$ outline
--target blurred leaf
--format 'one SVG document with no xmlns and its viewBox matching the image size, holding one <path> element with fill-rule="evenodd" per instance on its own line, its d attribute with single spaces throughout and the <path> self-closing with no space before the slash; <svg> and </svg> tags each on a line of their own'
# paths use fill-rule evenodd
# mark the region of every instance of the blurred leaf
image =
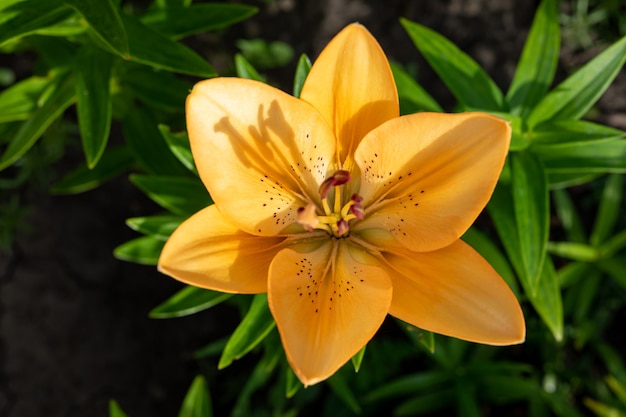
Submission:
<svg viewBox="0 0 626 417">
<path fill-rule="evenodd" d="M 134 164 L 134 159 L 131 151 L 125 146 L 120 146 L 110 149 L 104 153 L 98 165 L 93 169 L 89 169 L 86 164 L 83 164 L 73 171 L 68 174 L 60 181 L 51 187 L 51 192 L 55 194 L 75 194 L 87 191 L 95 188 L 110 179 L 127 171 Z"/>
<path fill-rule="evenodd" d="M 191 215 L 203 209 L 212 203 L 208 193 L 201 181 L 197 178 L 165 176 L 157 176 L 133 174 L 130 177 L 131 182 L 139 188 L 154 201 L 158 204 L 176 214 L 187 216 Z"/>
<path fill-rule="evenodd" d="M 536 381 L 530 379 L 512 375 L 483 375 L 480 379 L 480 396 L 488 401 L 492 404 L 507 404 L 513 402 L 529 399 L 533 396 L 538 394 L 541 389 Z"/>
<path fill-rule="evenodd" d="M 532 154 L 523 151 L 511 154 L 512 185 L 514 208 L 522 259 L 526 274 L 520 278 L 526 278 L 528 287 L 534 295 L 539 284 L 549 233 L 549 199 L 546 175 L 541 164 Z"/>
<path fill-rule="evenodd" d="M 117 7 L 113 4 L 111 0 L 62 0 L 68 5 L 77 10 L 87 22 L 101 41 L 105 43 L 110 49 L 125 59 L 129 59 L 129 40 Z"/>
<path fill-rule="evenodd" d="M 590 409 L 599 417 L 626 417 L 626 413 L 622 412 L 616 408 L 612 407 L 590 398 L 586 398 L 582 400 L 586 406 Z"/>
<path fill-rule="evenodd" d="M 166 37 L 160 33 L 148 27 L 135 18 L 123 14 L 122 18 L 128 35 L 130 55 L 132 61 L 175 72 L 207 78 L 213 77 L 217 75 L 214 69 L 204 59 L 191 49 Z"/>
<path fill-rule="evenodd" d="M 157 265 L 160 254 L 165 242 L 150 236 L 144 236 L 128 241 L 114 249 L 114 256 L 119 259 L 145 265 Z"/>
<path fill-rule="evenodd" d="M 219 360 L 218 369 L 222 369 L 230 365 L 233 361 L 241 358 L 259 344 L 275 326 L 275 322 L 270 312 L 267 302 L 267 294 L 257 294 L 253 298 L 250 308 L 241 322 L 230 338 Z"/>
<path fill-rule="evenodd" d="M 615 43 L 570 76 L 556 87 L 541 100 L 533 110 L 527 120 L 529 126 L 533 127 L 546 120 L 569 119 L 578 119 L 584 115 L 609 86 L 622 67 L 626 59 L 626 36 L 619 41 Z"/>
<path fill-rule="evenodd" d="M 240 54 L 235 54 L 235 61 L 237 76 L 241 78 L 245 78 L 265 82 L 265 80 L 252 65 L 248 62 L 244 56 Z"/>
<path fill-rule="evenodd" d="M 111 399 L 109 402 L 109 417 L 129 417 L 123 411 L 119 405 L 115 400 Z"/>
<path fill-rule="evenodd" d="M 210 396 L 209 395 L 208 387 L 204 377 L 198 374 L 194 379 L 185 397 L 179 413 L 177 417 L 212 417 L 213 415 Z"/>
<path fill-rule="evenodd" d="M 558 216 L 566 233 L 568 240 L 574 242 L 582 243 L 586 241 L 586 237 L 581 220 L 571 199 L 567 191 L 565 190 L 559 189 L 553 191 L 553 199 L 555 204 L 555 208 Z"/>
<path fill-rule="evenodd" d="M 293 92 L 293 96 L 299 98 L 301 93 L 302 88 L 306 79 L 311 68 L 311 62 L 306 54 L 302 54 L 299 59 L 296 69 L 294 80 Z"/>
<path fill-rule="evenodd" d="M 618 380 L 614 376 L 610 375 L 605 378 L 605 381 L 621 403 L 626 406 L 626 386 Z"/>
<path fill-rule="evenodd" d="M 601 253 L 595 248 L 583 243 L 573 242 L 549 242 L 548 249 L 551 254 L 576 261 L 585 262 L 593 262 L 599 259 Z"/>
<path fill-rule="evenodd" d="M 286 65 L 292 60 L 294 54 L 293 49 L 289 44 L 279 41 L 268 42 L 264 39 L 260 38 L 248 40 L 241 39 L 236 42 L 237 47 L 242 51 L 242 55 L 257 68 L 267 69 L 279 67 Z"/>
<path fill-rule="evenodd" d="M 406 19 L 401 19 L 401 23 L 411 38 L 414 44 L 420 51 L 432 67 L 461 104 L 467 109 L 476 109 L 496 111 L 503 110 L 503 99 L 501 91 L 493 81 L 474 60 L 463 52 L 446 38 L 432 30 Z"/>
<path fill-rule="evenodd" d="M 328 384 L 331 390 L 353 413 L 357 414 L 361 414 L 361 408 L 354 394 L 350 388 L 344 377 L 342 372 L 335 372 L 327 381 Z"/>
<path fill-rule="evenodd" d="M 607 179 L 602 195 L 600 199 L 598 211 L 596 215 L 596 220 L 593 227 L 590 238 L 590 245 L 597 246 L 606 240 L 610 235 L 620 215 L 623 214 L 622 198 L 624 187 L 624 176 L 620 174 L 610 174 Z"/>
<path fill-rule="evenodd" d="M 491 239 L 474 227 L 470 227 L 462 237 L 462 239 L 476 250 L 479 254 L 483 256 L 505 281 L 509 287 L 518 299 L 520 294 L 518 285 L 513 272 L 506 258 L 501 252 Z"/>
<path fill-rule="evenodd" d="M 622 286 L 622 288 L 626 289 L 626 276 L 623 271 L 626 271 L 626 260 L 622 257 L 615 257 L 608 259 L 604 259 L 596 263 L 599 268 L 613 279 L 617 283 Z"/>
<path fill-rule="evenodd" d="M 577 142 L 582 142 L 601 141 L 607 139 L 620 139 L 624 137 L 626 133 L 618 129 L 598 124 L 584 120 L 557 120 L 542 123 L 534 128 L 530 135 L 530 139 L 533 146 L 558 145 L 573 144 Z"/>
<path fill-rule="evenodd" d="M 612 375 L 622 381 L 626 381 L 626 366 L 624 362 L 624 356 L 622 351 L 619 351 L 614 347 L 608 344 L 604 340 L 599 340 L 597 345 L 595 347 L 606 368 L 610 370 Z"/>
<path fill-rule="evenodd" d="M 610 258 L 623 249 L 626 245 L 626 230 L 622 230 L 622 231 L 613 236 L 601 245 L 599 248 L 602 257 Z"/>
<path fill-rule="evenodd" d="M 364 357 L 367 345 L 364 345 L 358 353 L 351 358 L 351 361 L 354 368 L 355 372 L 359 372 Z"/>
<path fill-rule="evenodd" d="M 201 32 L 223 29 L 244 20 L 257 13 L 258 9 L 252 6 L 237 4 L 215 3 L 211 4 L 194 4 L 187 7 L 175 6 L 152 10 L 141 19 L 144 23 L 156 31 L 173 39 L 177 39 Z"/>
<path fill-rule="evenodd" d="M 578 185 L 585 184 L 592 181 L 601 175 L 600 173 L 564 173 L 552 172 L 548 171 L 548 178 L 551 190 L 562 189 L 572 187 Z"/>
<path fill-rule="evenodd" d="M 134 153 L 137 160 L 145 170 L 152 174 L 169 175 L 188 175 L 188 171 L 183 167 L 177 159 L 170 151 L 157 126 L 157 123 L 154 117 L 147 109 L 139 107 L 135 107 L 126 114 L 126 118 L 122 122 L 124 136 Z"/>
<path fill-rule="evenodd" d="M 157 216 L 140 217 L 130 218 L 125 221 L 127 225 L 134 230 L 147 235 L 151 235 L 156 238 L 166 241 L 173 232 L 180 224 L 184 219 L 185 217 L 169 215 L 155 215 Z"/>
<path fill-rule="evenodd" d="M 562 288 L 565 288 L 577 283 L 582 279 L 587 276 L 592 272 L 594 268 L 591 264 L 584 262 L 571 262 L 560 268 L 557 272 L 561 289 Z"/>
<path fill-rule="evenodd" d="M 186 98 L 193 85 L 186 80 L 182 80 L 171 73 L 142 65 L 137 65 L 132 68 L 121 75 L 121 82 L 125 88 L 129 88 L 137 97 L 150 105 L 168 112 L 176 112 L 180 113 L 184 112 Z"/>
<path fill-rule="evenodd" d="M 0 123 L 15 121 L 27 120 L 36 109 L 38 100 L 44 90 L 48 87 L 51 80 L 48 78 L 33 76 L 23 80 L 0 92 Z"/>
<path fill-rule="evenodd" d="M 71 69 L 70 67 L 74 62 L 80 48 L 76 43 L 71 42 L 67 39 L 58 37 L 40 36 L 30 36 L 28 42 L 34 49 L 42 62 L 42 65 L 55 69 Z"/>
<path fill-rule="evenodd" d="M 109 85 L 112 63 L 112 55 L 89 45 L 85 45 L 79 50 L 75 67 L 76 79 L 77 113 L 82 143 L 88 168 L 94 168 L 104 152 L 109 136 L 112 114 L 112 106 L 109 89 Z"/>
<path fill-rule="evenodd" d="M 410 114 L 419 111 L 423 111 L 442 112 L 443 110 L 437 102 L 399 65 L 391 62 L 391 67 L 398 92 L 401 108 L 404 108 L 401 113 L 404 114 Z M 407 109 L 407 103 L 409 108 Z"/>
<path fill-rule="evenodd" d="M 292 398 L 299 390 L 302 386 L 302 384 L 297 377 L 293 371 L 289 366 L 286 366 L 286 377 L 285 398 Z"/>
<path fill-rule="evenodd" d="M 149 312 L 149 318 L 159 319 L 174 318 L 188 316 L 210 308 L 215 306 L 230 298 L 233 294 L 224 293 L 215 291 L 208 290 L 192 286 L 186 286 Z"/>
<path fill-rule="evenodd" d="M 396 321 L 404 332 L 412 341 L 416 346 L 420 346 L 424 348 L 432 354 L 435 353 L 435 342 L 433 333 L 429 331 L 421 329 L 417 327 L 398 319 Z"/>
<path fill-rule="evenodd" d="M 560 32 L 558 16 L 558 4 L 556 0 L 543 0 L 537 10 L 512 82 L 506 96 L 512 114 L 527 117 L 533 107 L 542 99 L 552 83 L 556 70 L 559 56 L 560 40 Z"/>
<path fill-rule="evenodd" d="M 159 125 L 158 128 L 169 147 L 171 151 L 186 168 L 195 174 L 198 175 L 198 174 L 190 147 L 190 143 L 186 132 L 172 133 L 167 125 Z"/>
<path fill-rule="evenodd" d="M 388 381 L 372 391 L 366 394 L 363 398 L 363 402 L 367 404 L 379 403 L 385 400 L 403 396 L 408 394 L 413 395 L 428 390 L 439 389 L 450 385 L 453 380 L 454 376 L 445 371 L 437 370 L 435 371 L 425 371 L 398 378 L 392 381 Z"/>
<path fill-rule="evenodd" d="M 445 409 L 451 407 L 455 402 L 456 397 L 454 388 L 446 388 L 435 392 L 430 392 L 424 393 L 418 392 L 411 396 L 411 399 L 404 401 L 399 405 L 394 408 L 394 416 L 403 417 L 411 417 L 425 415 L 432 412 Z"/>
<path fill-rule="evenodd" d="M 42 1 L 28 0 L 16 3 L 1 9 L 1 13 L 5 18 L 0 20 L 0 46 L 13 39 L 31 34 L 40 29 L 51 26 L 68 18 L 73 14 L 73 11 L 57 1 L 53 0 Z"/>
<path fill-rule="evenodd" d="M 607 173 L 611 172 L 618 173 L 626 173 L 626 140 L 602 140 L 604 141 L 584 142 L 577 142 L 572 144 L 536 146 L 532 147 L 532 152 L 539 157 L 546 169 L 551 173 L 567 173 L 576 174 Z"/>
<path fill-rule="evenodd" d="M 475 386 L 464 378 L 457 378 L 454 385 L 456 397 L 455 404 L 458 417 L 481 417 Z"/>
<path fill-rule="evenodd" d="M 0 170 L 4 169 L 13 163 L 31 148 L 49 126 L 71 105 L 75 98 L 73 80 L 66 74 L 60 74 L 49 84 L 53 87 L 52 92 L 45 101 L 42 106 L 35 110 L 30 118 L 22 124 L 16 135 L 12 138 L 8 146 L 0 158 Z"/>
</svg>

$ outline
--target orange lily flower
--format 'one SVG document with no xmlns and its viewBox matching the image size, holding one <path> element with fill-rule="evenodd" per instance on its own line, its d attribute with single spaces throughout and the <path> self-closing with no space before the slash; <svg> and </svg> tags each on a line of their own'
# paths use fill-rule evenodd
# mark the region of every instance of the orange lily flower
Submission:
<svg viewBox="0 0 626 417">
<path fill-rule="evenodd" d="M 371 339 L 388 314 L 427 330 L 475 342 L 497 345 L 521 343 L 526 335 L 520 304 L 502 279 L 480 255 L 458 238 L 469 228 L 491 196 L 507 155 L 511 132 L 506 122 L 483 113 L 446 114 L 422 113 L 400 117 L 396 87 L 386 57 L 375 39 L 361 26 L 353 23 L 342 31 L 328 44 L 312 67 L 299 99 L 260 82 L 223 77 L 197 83 L 187 100 L 187 126 L 193 154 L 201 178 L 215 203 L 182 223 L 163 248 L 158 269 L 183 282 L 204 288 L 233 293 L 268 293 L 268 299 L 288 360 L 303 384 L 312 385 L 331 376 Z"/>
</svg>

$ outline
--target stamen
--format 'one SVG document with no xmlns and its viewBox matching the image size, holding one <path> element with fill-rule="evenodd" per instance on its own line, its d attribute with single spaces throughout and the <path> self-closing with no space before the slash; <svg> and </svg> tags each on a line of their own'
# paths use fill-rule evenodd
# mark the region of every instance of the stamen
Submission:
<svg viewBox="0 0 626 417">
<path fill-rule="evenodd" d="M 306 207 L 299 207 L 297 214 L 297 222 L 305 227 L 306 230 L 311 231 L 318 226 L 320 222 L 319 218 L 316 213 L 316 208 L 313 203 L 309 203 Z"/>
</svg>

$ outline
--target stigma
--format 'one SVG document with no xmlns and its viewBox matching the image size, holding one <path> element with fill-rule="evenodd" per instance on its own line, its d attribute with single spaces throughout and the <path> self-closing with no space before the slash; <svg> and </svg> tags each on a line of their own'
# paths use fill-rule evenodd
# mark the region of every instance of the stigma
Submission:
<svg viewBox="0 0 626 417">
<path fill-rule="evenodd" d="M 349 171 L 343 170 L 338 170 L 323 181 L 319 188 L 319 192 L 322 204 L 322 207 L 318 207 L 310 201 L 306 206 L 298 208 L 297 222 L 303 226 L 307 231 L 320 230 L 324 230 L 334 237 L 339 238 L 345 237 L 349 235 L 350 221 L 355 220 L 360 220 L 364 218 L 364 209 L 362 205 L 363 199 L 357 194 L 353 194 L 345 203 L 342 199 L 342 187 L 350 181 L 351 177 Z M 328 199 L 332 199 L 332 206 Z M 330 192 L 334 189 L 334 193 Z"/>
</svg>

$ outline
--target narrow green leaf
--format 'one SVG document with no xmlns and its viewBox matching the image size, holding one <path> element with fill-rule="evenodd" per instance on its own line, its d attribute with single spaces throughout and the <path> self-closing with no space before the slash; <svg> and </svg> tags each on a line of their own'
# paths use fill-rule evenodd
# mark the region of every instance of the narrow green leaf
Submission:
<svg viewBox="0 0 626 417">
<path fill-rule="evenodd" d="M 267 303 L 267 294 L 257 294 L 253 298 L 250 308 L 238 327 L 234 332 L 228 342 L 221 356 L 217 368 L 222 369 L 230 365 L 233 361 L 241 358 L 259 344 L 270 332 L 275 326 L 275 322 L 272 316 Z"/>
<path fill-rule="evenodd" d="M 239 54 L 235 54 L 235 59 L 236 71 L 238 77 L 243 78 L 255 80 L 265 82 L 265 80 L 252 65 L 245 59 L 243 55 Z"/>
<path fill-rule="evenodd" d="M 481 375 L 479 384 L 480 388 L 481 398 L 488 399 L 489 403 L 500 404 L 506 404 L 527 399 L 539 392 L 541 389 L 534 380 L 513 375 Z"/>
<path fill-rule="evenodd" d="M 450 385 L 451 382 L 455 376 L 445 371 L 437 370 L 435 371 L 426 371 L 401 377 L 395 380 L 386 383 L 366 394 L 363 398 L 364 404 L 380 403 L 381 401 L 404 396 L 428 390 L 436 389 Z"/>
<path fill-rule="evenodd" d="M 416 346 L 420 346 L 432 354 L 435 353 L 435 344 L 434 335 L 431 331 L 424 330 L 405 322 L 398 319 L 396 321 L 404 332 L 412 341 Z"/>
<path fill-rule="evenodd" d="M 577 173 L 575 172 L 571 173 L 567 173 L 552 172 L 547 170 L 549 185 L 552 190 L 569 188 L 571 187 L 588 183 L 599 177 L 602 174 L 598 173 L 589 173 L 583 172 Z"/>
<path fill-rule="evenodd" d="M 142 21 L 156 31 L 165 35 L 173 39 L 177 39 L 201 32 L 223 29 L 244 20 L 257 13 L 258 9 L 252 6 L 237 4 L 216 3 L 212 4 L 194 4 L 187 7 L 177 6 L 173 6 L 159 9 L 155 9 L 142 17 Z"/>
<path fill-rule="evenodd" d="M 626 173 L 626 140 L 603 140 L 592 142 L 579 142 L 570 144 L 558 145 L 534 146 L 532 151 L 541 161 L 549 173 L 570 174 Z"/>
<path fill-rule="evenodd" d="M 481 417 L 481 413 L 479 409 L 478 399 L 477 398 L 475 385 L 473 383 L 469 383 L 465 378 L 458 378 L 454 383 L 456 397 L 455 404 L 458 417 Z"/>
<path fill-rule="evenodd" d="M 125 414 L 119 405 L 115 400 L 111 399 L 109 402 L 109 417 L 128 417 L 126 413 Z"/>
<path fill-rule="evenodd" d="M 186 168 L 198 176 L 198 172 L 193 158 L 187 133 L 186 132 L 172 133 L 167 125 L 159 125 L 158 128 L 169 147 L 171 151 Z"/>
<path fill-rule="evenodd" d="M 125 59 L 129 59 L 129 40 L 117 6 L 110 0 L 62 0 L 67 4 L 78 11 L 87 22 L 98 38 L 116 53 Z"/>
<path fill-rule="evenodd" d="M 435 392 L 417 393 L 409 398 L 411 399 L 404 401 L 399 405 L 394 408 L 393 415 L 399 417 L 411 417 L 423 415 L 436 411 L 450 408 L 455 402 L 456 397 L 454 388 L 445 388 Z"/>
<path fill-rule="evenodd" d="M 569 119 L 578 119 L 584 115 L 609 86 L 622 67 L 626 59 L 626 36 L 615 43 L 570 76 L 544 97 L 533 110 L 527 120 L 529 126 L 533 127 L 546 120 Z"/>
<path fill-rule="evenodd" d="M 561 189 L 553 190 L 553 199 L 555 204 L 555 208 L 558 216 L 566 233 L 568 240 L 574 242 L 582 243 L 586 241 L 586 237 L 581 220 L 577 212 L 572 200 L 569 195 L 567 190 Z"/>
<path fill-rule="evenodd" d="M 522 258 L 526 272 L 527 284 L 533 294 L 539 285 L 549 232 L 549 200 L 547 180 L 544 170 L 540 162 L 531 154 L 527 152 L 518 152 L 510 155 L 511 160 L 512 186 L 515 215 Z"/>
<path fill-rule="evenodd" d="M 201 56 L 189 48 L 166 37 L 160 33 L 148 27 L 135 18 L 124 14 L 122 17 L 127 33 L 129 42 L 130 60 L 140 63 L 175 72 L 208 78 L 216 76 L 217 74 L 210 64 L 205 61 Z"/>
<path fill-rule="evenodd" d="M 293 93 L 294 97 L 299 98 L 301 93 L 302 88 L 310 70 L 312 65 L 310 60 L 306 54 L 302 54 L 299 59 L 296 69 L 294 80 Z"/>
<path fill-rule="evenodd" d="M 112 65 L 112 55 L 98 48 L 85 44 L 79 51 L 75 65 L 76 79 L 77 112 L 82 142 L 88 168 L 94 168 L 104 152 L 109 136 L 112 114 L 112 105 L 110 97 L 109 84 Z"/>
<path fill-rule="evenodd" d="M 60 74 L 51 84 L 53 88 L 52 92 L 45 101 L 20 128 L 0 158 L 0 170 L 3 170 L 14 162 L 31 148 L 49 126 L 71 105 L 75 98 L 74 90 L 73 79 L 65 74 Z"/>
<path fill-rule="evenodd" d="M 149 318 L 159 319 L 174 318 L 188 316 L 210 308 L 215 306 L 230 298 L 234 294 L 230 294 L 203 289 L 192 286 L 187 286 L 150 311 Z"/>
<path fill-rule="evenodd" d="M 1 14 L 5 17 L 0 19 L 0 46 L 14 39 L 25 36 L 68 19 L 74 12 L 59 1 L 51 0 L 46 1 L 21 1 L 2 9 Z"/>
<path fill-rule="evenodd" d="M 205 378 L 198 374 L 194 379 L 185 397 L 179 413 L 177 417 L 213 417 L 212 407 L 207 384 Z"/>
<path fill-rule="evenodd" d="M 548 121 L 536 126 L 530 134 L 530 140 L 533 146 L 549 145 L 570 144 L 577 142 L 582 142 L 599 141 L 611 139 L 623 139 L 626 133 L 618 129 L 583 120 L 558 120 L 554 121 Z"/>
<path fill-rule="evenodd" d="M 145 265 L 155 265 L 158 263 L 158 259 L 165 242 L 150 236 L 145 236 L 128 241 L 114 249 L 114 256 L 119 259 Z"/>
<path fill-rule="evenodd" d="M 332 392 L 355 414 L 361 414 L 361 408 L 359 403 L 344 377 L 342 372 L 337 372 L 327 380 L 327 382 Z"/>
<path fill-rule="evenodd" d="M 157 122 L 151 112 L 144 108 L 136 107 L 126 114 L 126 118 L 122 121 L 122 125 L 125 138 L 133 151 L 137 160 L 147 172 L 162 175 L 178 175 L 185 176 L 189 174 L 188 170 L 183 167 L 178 160 L 170 151 L 157 126 Z"/>
<path fill-rule="evenodd" d="M 359 372 L 364 357 L 367 345 L 364 345 L 358 353 L 351 358 L 351 361 L 354 368 L 355 372 Z"/>
<path fill-rule="evenodd" d="M 626 230 L 622 230 L 622 231 L 613 236 L 605 241 L 599 248 L 602 257 L 608 258 L 612 257 L 622 250 L 626 245 Z"/>
<path fill-rule="evenodd" d="M 598 211 L 596 215 L 596 220 L 593 227 L 590 238 L 590 245 L 597 246 L 606 240 L 610 235 L 619 217 L 623 212 L 622 199 L 624 187 L 624 175 L 620 174 L 610 174 L 607 178 L 600 201 Z"/>
<path fill-rule="evenodd" d="M 212 202 L 206 189 L 199 178 L 164 176 L 159 176 L 132 174 L 130 177 L 131 182 L 139 188 L 154 201 L 158 204 L 176 214 L 184 216 L 189 216 L 209 206 Z"/>
<path fill-rule="evenodd" d="M 401 114 L 411 114 L 420 111 L 442 112 L 443 110 L 436 100 L 431 96 L 399 65 L 392 62 L 390 64 L 398 92 L 401 110 Z"/>
<path fill-rule="evenodd" d="M 557 272 L 559 281 L 560 288 L 566 288 L 576 284 L 578 282 L 585 277 L 590 275 L 594 268 L 591 264 L 584 262 L 571 262 L 560 268 Z"/>
<path fill-rule="evenodd" d="M 601 253 L 595 248 L 583 243 L 571 242 L 549 242 L 547 248 L 550 254 L 562 257 L 568 259 L 581 262 L 593 262 L 599 259 Z"/>
<path fill-rule="evenodd" d="M 432 30 L 406 19 L 401 19 L 401 23 L 411 38 L 413 42 L 459 102 L 467 109 L 478 109 L 496 111 L 504 110 L 502 93 L 494 82 L 476 62 L 446 38 Z"/>
<path fill-rule="evenodd" d="M 626 384 L 622 383 L 618 379 L 611 375 L 610 375 L 605 378 L 605 381 L 622 404 L 626 405 Z"/>
<path fill-rule="evenodd" d="M 73 171 L 68 174 L 51 188 L 51 192 L 55 194 L 75 194 L 87 191 L 95 188 L 112 178 L 125 172 L 134 164 L 134 158 L 132 152 L 125 146 L 121 146 L 112 148 L 105 152 L 97 166 L 93 169 L 89 169 L 86 164 L 83 164 Z"/>
<path fill-rule="evenodd" d="M 183 80 L 171 73 L 143 65 L 129 63 L 124 67 L 129 69 L 120 75 L 120 83 L 123 87 L 121 88 L 127 88 L 139 98 L 148 104 L 162 110 L 169 112 L 183 113 L 184 111 L 186 98 L 193 85 L 187 80 Z"/>
<path fill-rule="evenodd" d="M 33 76 L 23 80 L 0 92 L 0 123 L 15 121 L 27 120 L 36 109 L 38 100 L 45 89 L 49 87 L 50 79 L 46 77 Z"/>
<path fill-rule="evenodd" d="M 302 384 L 297 377 L 293 371 L 289 366 L 286 366 L 285 373 L 286 373 L 285 396 L 287 398 L 292 398 L 299 390 L 302 386 Z"/>
<path fill-rule="evenodd" d="M 158 239 L 167 240 L 171 234 L 180 224 L 185 219 L 183 216 L 161 215 L 155 215 L 157 216 L 140 217 L 130 218 L 126 220 L 126 223 L 130 228 L 143 234 L 150 235 Z"/>
<path fill-rule="evenodd" d="M 506 96 L 512 114 L 527 117 L 532 108 L 541 100 L 548 90 L 553 80 L 556 70 L 559 56 L 560 40 L 560 32 L 558 14 L 558 4 L 556 0 L 543 0 L 537 10 L 512 82 Z"/>
<path fill-rule="evenodd" d="M 614 280 L 618 284 L 623 288 L 626 289 L 626 276 L 623 271 L 626 271 L 626 260 L 622 257 L 612 257 L 614 258 L 604 259 L 596 263 L 596 264 L 600 269 Z"/>
</svg>

